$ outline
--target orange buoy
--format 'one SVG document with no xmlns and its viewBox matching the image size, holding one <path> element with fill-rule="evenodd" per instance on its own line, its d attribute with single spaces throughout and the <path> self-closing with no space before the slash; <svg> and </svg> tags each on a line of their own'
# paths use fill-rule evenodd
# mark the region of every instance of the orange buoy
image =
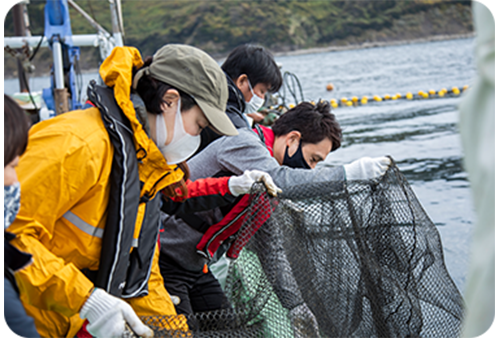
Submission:
<svg viewBox="0 0 500 338">
<path fill-rule="evenodd" d="M 333 84 L 329 83 L 326 85 L 326 90 L 328 91 L 332 91 L 334 88 Z"/>
</svg>

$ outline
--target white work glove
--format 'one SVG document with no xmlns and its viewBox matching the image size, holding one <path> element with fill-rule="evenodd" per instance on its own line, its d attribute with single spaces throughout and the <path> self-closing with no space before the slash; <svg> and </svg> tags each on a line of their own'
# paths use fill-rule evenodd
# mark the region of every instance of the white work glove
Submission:
<svg viewBox="0 0 500 338">
<path fill-rule="evenodd" d="M 294 334 L 294 338 L 320 338 L 319 327 L 316 318 L 312 312 L 306 304 L 302 303 L 294 308 L 289 312 L 289 316 L 292 326 Z"/>
<path fill-rule="evenodd" d="M 124 301 L 111 295 L 102 289 L 96 288 L 81 308 L 80 315 L 81 319 L 88 319 L 87 331 L 95 337 L 100 338 L 114 337 L 119 338 L 127 334 L 126 322 L 136 335 L 145 338 L 150 338 L 154 337 L 154 332 L 149 328 L 143 324 L 130 305 Z"/>
<path fill-rule="evenodd" d="M 344 166 L 345 174 L 347 181 L 352 180 L 367 180 L 377 178 L 385 174 L 389 167 L 391 163 L 391 159 L 385 156 L 376 158 L 364 157 Z"/>
<path fill-rule="evenodd" d="M 268 192 L 271 196 L 277 196 L 277 193 L 282 193 L 281 189 L 276 186 L 273 181 L 270 175 L 262 171 L 256 170 L 247 171 L 243 172 L 243 175 L 231 177 L 228 182 L 229 189 L 232 195 L 237 196 L 249 193 L 252 187 L 255 182 L 263 182 L 265 185 Z"/>
</svg>

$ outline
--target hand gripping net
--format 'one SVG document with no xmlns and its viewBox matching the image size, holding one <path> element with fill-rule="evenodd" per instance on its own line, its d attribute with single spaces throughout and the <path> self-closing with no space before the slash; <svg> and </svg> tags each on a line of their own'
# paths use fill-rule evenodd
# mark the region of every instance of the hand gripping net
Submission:
<svg viewBox="0 0 500 338">
<path fill-rule="evenodd" d="M 393 164 L 379 181 L 336 182 L 299 185 L 286 191 L 280 198 L 269 198 L 261 184 L 254 186 L 252 200 L 244 225 L 240 230 L 233 246 L 245 245 L 237 259 L 231 261 L 224 290 L 231 304 L 231 309 L 197 314 L 187 318 L 192 330 L 188 333 L 156 329 L 170 319 L 163 317 L 143 317 L 144 322 L 157 331 L 154 336 L 235 337 L 459 337 L 463 312 L 461 295 L 449 275 L 444 263 L 443 252 L 438 231 L 420 204 L 409 184 Z M 255 219 L 272 211 L 272 215 L 248 241 Z"/>
</svg>

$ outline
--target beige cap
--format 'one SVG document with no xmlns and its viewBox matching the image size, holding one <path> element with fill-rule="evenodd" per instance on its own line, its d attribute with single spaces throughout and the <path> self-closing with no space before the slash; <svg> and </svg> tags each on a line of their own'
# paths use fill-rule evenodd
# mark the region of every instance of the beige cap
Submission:
<svg viewBox="0 0 500 338">
<path fill-rule="evenodd" d="M 166 83 L 192 96 L 205 115 L 212 126 L 220 133 L 224 135 L 239 135 L 236 129 L 228 117 L 225 112 L 228 95 L 228 87 L 225 74 L 215 60 L 202 50 L 188 45 L 174 44 L 168 44 L 159 49 L 154 55 L 151 65 L 140 70 L 134 77 L 134 89 L 142 75 L 149 75 L 156 79 Z"/>
</svg>

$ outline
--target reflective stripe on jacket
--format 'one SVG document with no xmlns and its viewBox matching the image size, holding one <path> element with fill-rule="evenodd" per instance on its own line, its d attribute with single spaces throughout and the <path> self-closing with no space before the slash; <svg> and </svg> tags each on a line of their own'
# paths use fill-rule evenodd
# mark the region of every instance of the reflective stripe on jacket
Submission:
<svg viewBox="0 0 500 338">
<path fill-rule="evenodd" d="M 9 227 L 9 231 L 18 236 L 11 243 L 21 250 L 33 254 L 33 264 L 15 274 L 22 300 L 29 314 L 34 316 L 38 331 L 45 336 L 72 336 L 81 326 L 83 321 L 77 315 L 94 285 L 80 270 L 84 269 L 95 270 L 99 268 L 102 243 L 106 225 L 110 196 L 117 199 L 116 192 L 111 190 L 110 183 L 114 151 L 98 108 L 90 108 L 85 110 L 70 112 L 34 125 L 30 131 L 28 147 L 19 164 L 17 171 L 22 190 L 21 209 L 15 222 Z M 130 124 L 137 160 L 138 177 L 141 183 L 139 196 L 149 200 L 165 187 L 180 180 L 183 175 L 181 170 L 175 170 L 176 166 L 168 166 L 163 156 L 137 119 L 133 104 L 130 100 L 131 74 L 133 67 L 140 67 L 142 62 L 139 52 L 133 47 L 117 47 L 101 66 L 100 73 L 107 86 L 113 88 L 114 97 Z M 158 266 L 158 251 L 153 243 L 154 255 L 148 280 L 149 292 L 147 296 L 127 299 L 139 316 L 174 315 L 175 310 L 164 287 Z M 141 244 L 141 227 L 146 213 L 160 211 L 146 209 L 146 203 L 141 203 L 131 212 L 137 214 L 129 249 Z M 172 328 L 188 329 L 184 319 L 180 319 Z"/>
</svg>

